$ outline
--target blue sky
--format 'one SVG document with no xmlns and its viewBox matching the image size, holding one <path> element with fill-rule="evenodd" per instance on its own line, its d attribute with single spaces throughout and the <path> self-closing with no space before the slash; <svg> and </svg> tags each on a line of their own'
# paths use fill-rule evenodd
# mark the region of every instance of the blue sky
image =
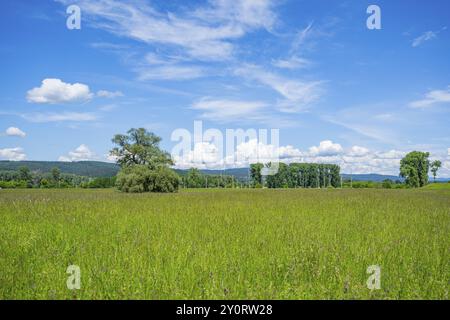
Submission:
<svg viewBox="0 0 450 320">
<path fill-rule="evenodd" d="M 204 128 L 229 129 L 280 129 L 280 154 L 287 161 L 339 162 L 345 172 L 398 174 L 398 160 L 409 150 L 431 151 L 432 158 L 443 160 L 442 176 L 450 177 L 450 58 L 450 3 L 446 1 L 338 1 L 260 0 L 160 1 L 70 0 L 46 1 L 7 0 L 2 2 L 0 44 L 0 160 L 107 160 L 113 134 L 126 132 L 130 127 L 145 127 L 163 137 L 162 147 L 170 151 L 177 142 L 171 141 L 171 134 L 177 127 L 193 131 L 194 120 L 202 120 Z M 66 8 L 75 3 L 81 8 L 81 30 L 68 30 Z M 368 30 L 366 8 L 373 3 L 381 8 L 381 30 Z M 255 145 L 248 142 L 241 145 L 240 152 L 253 153 Z M 193 166 L 188 157 L 177 161 L 179 167 Z M 198 147 L 204 151 L 211 147 L 206 144 Z M 247 165 L 243 162 L 233 166 Z"/>
</svg>

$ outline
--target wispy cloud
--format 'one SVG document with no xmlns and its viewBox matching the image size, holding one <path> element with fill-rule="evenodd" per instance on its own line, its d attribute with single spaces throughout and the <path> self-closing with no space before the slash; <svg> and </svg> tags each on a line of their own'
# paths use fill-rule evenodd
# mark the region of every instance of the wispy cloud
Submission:
<svg viewBox="0 0 450 320">
<path fill-rule="evenodd" d="M 281 112 L 292 113 L 299 112 L 307 110 L 310 106 L 320 98 L 323 91 L 322 87 L 323 81 L 305 81 L 289 79 L 271 72 L 265 71 L 262 67 L 247 64 L 235 69 L 235 75 L 244 77 L 250 80 L 256 81 L 271 88 L 284 98 L 277 101 L 277 107 Z"/>
<path fill-rule="evenodd" d="M 212 0 L 207 6 L 177 14 L 171 12 L 165 13 L 159 11 L 148 3 L 143 1 L 126 2 L 113 0 L 80 0 L 76 1 L 70 0 L 57 0 L 66 5 L 76 3 L 82 8 L 84 15 L 93 26 L 104 29 L 113 33 L 147 43 L 154 43 L 175 46 L 183 49 L 187 55 L 194 59 L 210 61 L 215 60 L 227 60 L 234 54 L 234 47 L 232 40 L 239 38 L 252 31 L 263 28 L 270 29 L 276 21 L 276 16 L 272 10 L 273 0 L 262 0 L 258 1 L 238 0 L 234 1 Z"/>
<path fill-rule="evenodd" d="M 167 66 L 162 66 L 146 68 L 139 68 L 137 72 L 139 73 L 138 79 L 142 81 L 147 80 L 187 80 L 194 79 L 202 77 L 206 75 L 203 68 L 194 66 L 185 66 L 169 65 L 165 65 Z"/>
<path fill-rule="evenodd" d="M 412 47 L 417 47 L 428 41 L 432 40 L 437 38 L 439 33 L 447 29 L 447 27 L 443 27 L 441 30 L 437 31 L 427 31 L 422 34 L 414 39 L 413 39 L 412 43 Z"/>
<path fill-rule="evenodd" d="M 292 56 L 286 59 L 280 59 L 274 60 L 273 59 L 272 64 L 276 67 L 284 69 L 297 69 L 306 68 L 310 66 L 312 64 L 310 60 L 303 58 L 295 56 Z"/>
<path fill-rule="evenodd" d="M 409 105 L 412 108 L 428 108 L 441 103 L 450 103 L 450 87 L 449 85 L 446 89 L 442 90 L 433 90 L 427 93 L 423 99 L 411 102 Z"/>
<path fill-rule="evenodd" d="M 77 122 L 94 121 L 98 119 L 97 115 L 93 113 L 71 112 L 63 112 L 61 113 L 32 113 L 22 114 L 21 117 L 30 122 L 38 123 L 57 122 L 67 122 L 65 121 Z"/>
<path fill-rule="evenodd" d="M 259 119 L 261 111 L 268 107 L 266 103 L 258 101 L 242 101 L 236 100 L 214 99 L 208 97 L 204 97 L 193 104 L 191 109 L 202 111 L 201 117 L 215 121 L 224 122 L 233 121 L 238 122 L 247 119 Z"/>
</svg>

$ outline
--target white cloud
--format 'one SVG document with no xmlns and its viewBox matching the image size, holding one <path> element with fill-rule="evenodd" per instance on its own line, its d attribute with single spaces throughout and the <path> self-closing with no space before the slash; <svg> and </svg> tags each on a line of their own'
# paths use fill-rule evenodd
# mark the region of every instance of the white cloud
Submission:
<svg viewBox="0 0 450 320">
<path fill-rule="evenodd" d="M 280 162 L 287 163 L 297 162 L 304 163 L 323 163 L 338 164 L 341 168 L 341 172 L 346 173 L 363 174 L 374 173 L 394 175 L 398 176 L 400 161 L 406 152 L 396 150 L 384 151 L 372 151 L 366 148 L 358 146 L 354 146 L 348 149 L 344 149 L 340 144 L 334 143 L 329 140 L 322 141 L 319 145 L 311 147 L 308 151 L 304 152 L 292 146 L 277 146 L 270 144 L 265 144 L 257 141 L 257 139 L 252 139 L 236 146 L 233 154 L 224 156 L 222 154 L 216 145 L 207 142 L 197 143 L 192 151 L 183 156 L 174 156 L 175 163 L 177 168 L 185 169 L 193 167 L 204 169 L 240 168 L 247 167 L 250 163 L 262 162 L 275 162 L 278 158 Z"/>
<path fill-rule="evenodd" d="M 349 156 L 358 157 L 360 157 L 368 155 L 370 151 L 367 148 L 358 146 L 354 146 L 350 149 Z"/>
<path fill-rule="evenodd" d="M 79 102 L 83 102 L 91 99 L 93 95 L 87 85 L 79 83 L 72 84 L 66 83 L 59 79 L 44 79 L 40 87 L 33 88 L 27 92 L 27 99 L 29 103 L 50 104 L 70 103 Z"/>
<path fill-rule="evenodd" d="M 275 66 L 279 68 L 286 69 L 298 69 L 305 68 L 311 65 L 311 62 L 307 59 L 295 56 L 293 56 L 287 59 L 283 59 L 273 60 L 272 63 Z"/>
<path fill-rule="evenodd" d="M 449 103 L 450 101 L 450 87 L 449 85 L 446 89 L 442 90 L 433 90 L 429 92 L 426 94 L 424 99 L 412 102 L 408 105 L 413 108 L 427 108 L 439 103 Z"/>
<path fill-rule="evenodd" d="M 203 111 L 201 117 L 212 120 L 219 121 L 239 121 L 245 119 L 253 119 L 258 118 L 260 111 L 267 107 L 267 103 L 256 101 L 248 101 L 228 100 L 212 99 L 208 97 L 204 97 L 193 104 L 192 109 Z"/>
<path fill-rule="evenodd" d="M 426 32 L 425 32 L 421 35 L 413 40 L 412 45 L 413 47 L 417 47 L 419 46 L 425 42 L 436 38 L 437 37 L 437 33 L 432 31 L 428 31 Z"/>
<path fill-rule="evenodd" d="M 341 154 L 343 151 L 342 145 L 334 143 L 330 140 L 326 140 L 321 142 L 320 142 L 319 146 L 314 146 L 309 149 L 309 153 L 314 156 L 333 156 Z"/>
<path fill-rule="evenodd" d="M 86 161 L 93 160 L 97 159 L 95 153 L 90 150 L 84 143 L 74 150 L 69 152 L 70 153 L 66 156 L 60 156 L 58 160 L 59 161 L 69 162 L 78 161 Z"/>
<path fill-rule="evenodd" d="M 22 137 L 22 138 L 26 136 L 26 133 L 24 132 L 20 129 L 16 127 L 9 127 L 6 131 L 6 135 L 9 136 L 13 136 Z"/>
<path fill-rule="evenodd" d="M 122 97 L 124 96 L 122 92 L 120 91 L 116 91 L 112 92 L 104 90 L 101 90 L 97 92 L 97 96 L 99 97 L 106 98 L 111 98 Z"/>
<path fill-rule="evenodd" d="M 169 65 L 165 66 L 161 66 L 149 68 L 140 68 L 137 70 L 139 74 L 138 79 L 142 81 L 149 80 L 188 80 L 203 77 L 205 74 L 203 68 L 192 66 Z"/>
<path fill-rule="evenodd" d="M 62 113 L 33 113 L 20 115 L 28 121 L 37 123 L 56 122 L 61 122 L 68 121 L 77 122 L 94 121 L 98 118 L 95 114 L 91 113 L 64 112 Z"/>
<path fill-rule="evenodd" d="M 26 155 L 24 152 L 23 148 L 17 147 L 15 148 L 10 148 L 0 149 L 0 159 L 4 160 L 17 161 L 21 161 L 26 159 Z"/>
<path fill-rule="evenodd" d="M 284 98 L 278 101 L 277 106 L 280 111 L 290 113 L 303 111 L 308 108 L 311 104 L 319 99 L 322 91 L 321 87 L 322 81 L 313 81 L 305 82 L 298 80 L 293 80 L 268 72 L 257 66 L 253 65 L 246 65 L 236 69 L 235 74 L 258 82 L 271 88 L 280 94 Z"/>
<path fill-rule="evenodd" d="M 276 17 L 272 10 L 273 0 L 239 0 L 235 1 L 215 0 L 208 1 L 208 6 L 176 13 L 159 11 L 154 7 L 141 1 L 129 2 L 110 0 L 97 1 L 91 0 L 79 0 L 75 2 L 82 7 L 84 17 L 95 26 L 104 29 L 113 33 L 147 43 L 155 44 L 163 44 L 171 47 L 176 46 L 180 48 L 191 58 L 202 60 L 222 60 L 230 58 L 234 51 L 234 46 L 230 41 L 241 37 L 253 30 L 264 28 L 271 28 L 276 21 Z M 66 5 L 73 4 L 73 0 L 57 0 Z"/>
</svg>

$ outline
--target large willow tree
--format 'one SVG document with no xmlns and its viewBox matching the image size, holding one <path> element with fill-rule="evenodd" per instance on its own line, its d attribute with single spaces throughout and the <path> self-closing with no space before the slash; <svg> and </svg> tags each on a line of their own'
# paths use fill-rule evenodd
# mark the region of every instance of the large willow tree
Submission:
<svg viewBox="0 0 450 320">
<path fill-rule="evenodd" d="M 143 128 L 136 129 L 132 128 L 125 134 L 119 134 L 115 135 L 112 141 L 116 146 L 109 153 L 116 158 L 121 169 L 117 176 L 117 180 L 116 184 L 119 190 L 126 192 L 174 192 L 178 190 L 179 184 L 179 177 L 169 166 L 174 164 L 169 153 L 160 149 L 159 145 L 161 138 Z"/>
</svg>

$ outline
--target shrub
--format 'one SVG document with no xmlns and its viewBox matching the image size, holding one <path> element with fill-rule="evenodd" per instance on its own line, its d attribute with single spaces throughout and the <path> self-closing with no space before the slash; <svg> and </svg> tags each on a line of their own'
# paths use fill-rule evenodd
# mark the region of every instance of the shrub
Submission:
<svg viewBox="0 0 450 320">
<path fill-rule="evenodd" d="M 154 192 L 159 192 L 164 193 L 175 192 L 178 190 L 180 182 L 179 176 L 172 170 L 163 166 L 159 167 L 154 170 L 150 170 L 148 166 L 144 165 L 135 165 L 133 166 L 125 167 L 118 173 L 116 183 L 117 188 L 122 191 L 131 193 Z"/>
<path fill-rule="evenodd" d="M 387 179 L 382 182 L 382 187 L 386 189 L 391 189 L 393 186 L 393 182 L 389 179 Z"/>
</svg>

